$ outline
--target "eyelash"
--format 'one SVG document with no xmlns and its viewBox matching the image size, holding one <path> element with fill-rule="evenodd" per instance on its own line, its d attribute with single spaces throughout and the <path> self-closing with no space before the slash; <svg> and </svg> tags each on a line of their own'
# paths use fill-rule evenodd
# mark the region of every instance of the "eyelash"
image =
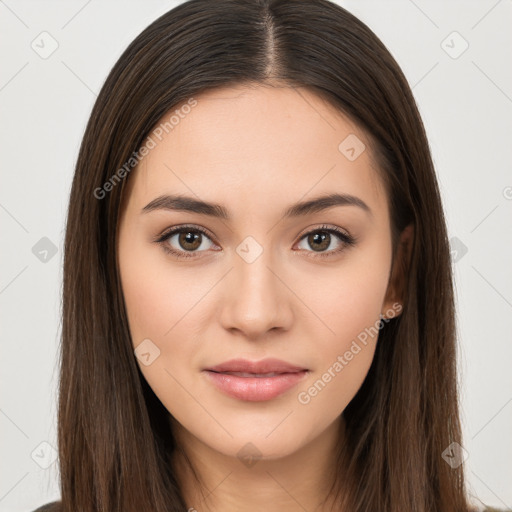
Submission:
<svg viewBox="0 0 512 512">
<path fill-rule="evenodd" d="M 171 228 L 160 235 L 154 241 L 162 246 L 166 252 L 178 258 L 184 259 L 196 257 L 195 253 L 204 251 L 177 251 L 169 247 L 167 243 L 170 238 L 177 233 L 190 232 L 199 232 L 211 240 L 212 238 L 207 230 L 198 226 L 187 225 Z M 308 236 L 312 234 L 320 232 L 333 234 L 339 238 L 343 245 L 338 249 L 325 252 L 317 252 L 313 257 L 318 257 L 323 258 L 330 257 L 343 251 L 348 247 L 355 245 L 357 239 L 338 228 L 324 225 L 320 227 L 305 233 L 300 238 L 299 242 Z M 305 251 L 309 253 L 314 251 Z"/>
</svg>

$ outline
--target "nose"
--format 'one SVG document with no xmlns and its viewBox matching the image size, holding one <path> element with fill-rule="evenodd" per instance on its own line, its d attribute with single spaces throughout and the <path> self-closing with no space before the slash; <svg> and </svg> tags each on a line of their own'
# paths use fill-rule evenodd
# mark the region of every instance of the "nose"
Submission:
<svg viewBox="0 0 512 512">
<path fill-rule="evenodd" d="M 293 320 L 293 315 L 291 302 L 293 294 L 287 286 L 287 276 L 272 261 L 270 251 L 263 250 L 262 254 L 254 261 L 249 262 L 235 254 L 234 267 L 227 276 L 224 284 L 225 288 L 222 298 L 223 302 L 221 306 L 220 321 L 225 330 L 242 335 L 248 339 L 255 340 L 264 338 L 270 330 L 289 330 Z"/>
</svg>

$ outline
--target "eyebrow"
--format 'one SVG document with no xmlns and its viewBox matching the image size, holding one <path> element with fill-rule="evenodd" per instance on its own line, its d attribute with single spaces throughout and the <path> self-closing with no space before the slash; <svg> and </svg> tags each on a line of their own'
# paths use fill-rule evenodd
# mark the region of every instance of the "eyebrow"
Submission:
<svg viewBox="0 0 512 512">
<path fill-rule="evenodd" d="M 219 204 L 207 202 L 192 197 L 181 195 L 161 195 L 150 202 L 142 209 L 141 213 L 146 213 L 157 210 L 185 211 L 227 220 L 231 220 L 231 216 L 226 208 Z M 372 211 L 365 202 L 356 196 L 345 194 L 334 193 L 326 195 L 319 196 L 310 200 L 296 203 L 288 207 L 283 214 L 283 218 L 291 218 L 308 215 L 320 212 L 333 207 L 342 206 L 355 206 L 362 209 L 372 217 Z"/>
</svg>

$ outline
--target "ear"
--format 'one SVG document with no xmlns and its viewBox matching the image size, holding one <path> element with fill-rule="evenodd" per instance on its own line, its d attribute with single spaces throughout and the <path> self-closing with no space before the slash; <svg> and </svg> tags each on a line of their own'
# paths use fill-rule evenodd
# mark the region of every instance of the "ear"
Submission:
<svg viewBox="0 0 512 512">
<path fill-rule="evenodd" d="M 383 318 L 392 318 L 402 313 L 407 286 L 410 263 L 414 238 L 414 226 L 410 224 L 404 228 L 400 235 L 388 282 L 388 286 L 382 308 L 381 314 Z"/>
</svg>

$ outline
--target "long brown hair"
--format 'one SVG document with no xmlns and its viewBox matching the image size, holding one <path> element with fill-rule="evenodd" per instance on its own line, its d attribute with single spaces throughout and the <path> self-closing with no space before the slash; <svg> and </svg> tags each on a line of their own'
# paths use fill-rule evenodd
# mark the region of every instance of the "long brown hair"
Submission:
<svg viewBox="0 0 512 512">
<path fill-rule="evenodd" d="M 71 190 L 65 241 L 62 336 L 58 421 L 58 435 L 62 499 L 59 510 L 66 512 L 162 512 L 187 510 L 169 455 L 178 447 L 169 430 L 168 413 L 142 376 L 134 356 L 119 277 L 116 250 L 117 228 L 122 192 L 136 153 L 163 115 L 209 89 L 238 84 L 279 83 L 311 89 L 361 126 L 373 142 L 372 152 L 386 184 L 390 203 L 394 249 L 400 232 L 411 223 L 415 230 L 402 315 L 382 327 L 373 363 L 363 385 L 343 413 L 346 421 L 345 441 L 339 463 L 348 469 L 348 477 L 333 488 L 336 495 L 344 495 L 346 510 L 361 512 L 453 512 L 468 511 L 462 465 L 452 470 L 441 454 L 453 442 L 461 443 L 456 368 L 456 346 L 450 253 L 442 205 L 425 131 L 410 89 L 397 63 L 374 33 L 346 10 L 326 0 L 191 0 L 177 6 L 153 22 L 131 43 L 110 72 L 94 106 L 81 145 Z"/>
</svg>

